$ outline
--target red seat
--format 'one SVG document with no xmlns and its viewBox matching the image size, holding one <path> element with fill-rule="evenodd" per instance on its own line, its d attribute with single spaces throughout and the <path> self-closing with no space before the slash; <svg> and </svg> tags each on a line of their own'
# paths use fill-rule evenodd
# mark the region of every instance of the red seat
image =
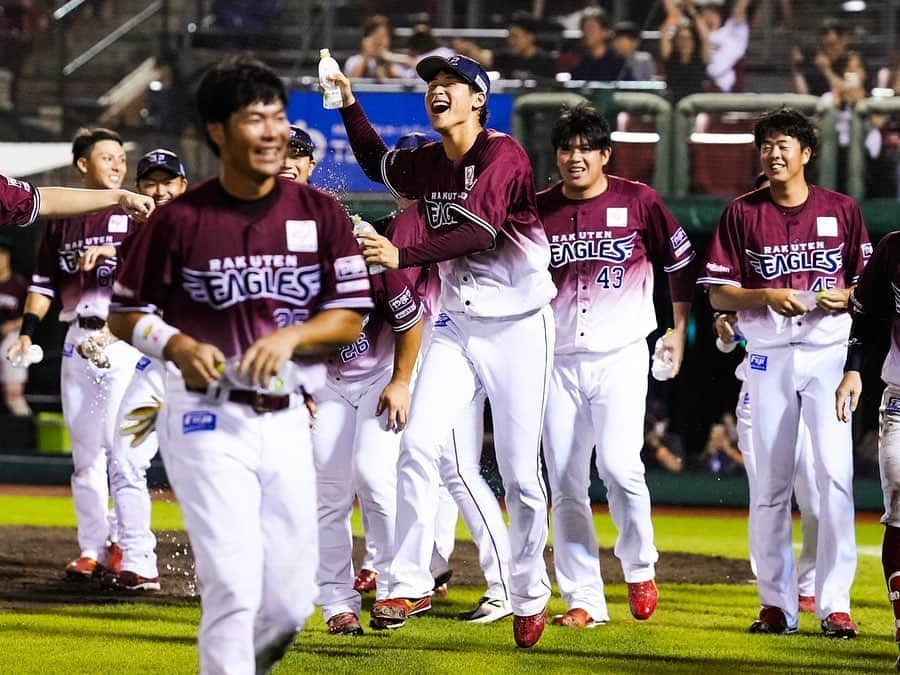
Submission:
<svg viewBox="0 0 900 675">
<path fill-rule="evenodd" d="M 752 190 L 754 180 L 759 171 L 759 162 L 758 153 L 752 141 L 744 144 L 706 143 L 689 142 L 689 148 L 691 163 L 691 193 L 727 197 L 734 197 Z M 697 132 L 730 134 L 751 133 L 756 118 L 738 117 L 731 115 L 710 114 L 698 117 Z"/>
<path fill-rule="evenodd" d="M 656 143 L 648 143 L 615 142 L 607 171 L 609 173 L 629 179 L 652 184 L 655 161 Z M 617 117 L 617 130 L 633 132 L 656 132 L 655 118 L 651 115 L 632 115 L 621 111 Z"/>
</svg>

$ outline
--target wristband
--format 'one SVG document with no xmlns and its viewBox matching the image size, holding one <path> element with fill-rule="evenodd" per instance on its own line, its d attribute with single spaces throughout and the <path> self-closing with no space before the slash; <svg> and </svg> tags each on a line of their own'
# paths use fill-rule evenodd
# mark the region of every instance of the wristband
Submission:
<svg viewBox="0 0 900 675">
<path fill-rule="evenodd" d="M 173 335 L 182 332 L 176 328 L 168 324 L 158 314 L 145 314 L 135 324 L 132 335 L 132 345 L 144 354 L 161 360 L 165 360 L 163 353 L 166 345 Z"/>
<path fill-rule="evenodd" d="M 29 338 L 33 337 L 36 332 L 41 320 L 38 315 L 29 312 L 24 314 L 22 317 L 22 323 L 19 332 L 20 336 L 28 336 Z"/>
<path fill-rule="evenodd" d="M 848 349 L 843 372 L 854 371 L 862 372 L 864 362 L 865 350 L 863 344 L 857 339 L 851 338 L 848 345 Z"/>
</svg>

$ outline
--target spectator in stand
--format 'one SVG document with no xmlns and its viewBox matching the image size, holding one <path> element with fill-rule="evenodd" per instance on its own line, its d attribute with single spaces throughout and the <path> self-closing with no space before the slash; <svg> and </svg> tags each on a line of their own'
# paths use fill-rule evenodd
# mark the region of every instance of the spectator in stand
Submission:
<svg viewBox="0 0 900 675">
<path fill-rule="evenodd" d="M 363 25 L 363 33 L 360 52 L 348 58 L 344 66 L 344 74 L 351 79 L 369 78 L 381 81 L 388 79 L 403 77 L 409 67 L 409 58 L 405 55 L 391 52 L 391 33 L 389 19 L 382 15 L 375 15 L 368 18 Z"/>
<path fill-rule="evenodd" d="M 613 33 L 612 47 L 625 61 L 625 69 L 620 79 L 634 81 L 647 81 L 656 79 L 656 65 L 652 56 L 649 52 L 638 50 L 640 39 L 640 27 L 633 21 L 621 21 L 614 26 Z"/>
<path fill-rule="evenodd" d="M 683 444 L 680 437 L 675 433 L 669 430 L 669 418 L 665 403 L 660 399 L 654 398 L 652 392 L 647 403 L 647 411 L 645 417 L 645 441 L 642 453 L 642 459 L 647 467 L 658 467 L 672 473 L 679 473 L 683 470 L 684 458 Z"/>
<path fill-rule="evenodd" d="M 838 146 L 837 181 L 837 191 L 846 191 L 847 185 L 847 163 L 851 138 L 851 125 L 854 106 L 861 100 L 866 97 L 866 71 L 865 66 L 859 53 L 852 51 L 848 51 L 844 60 L 843 76 L 839 78 L 828 78 L 832 88 L 821 96 L 822 102 L 837 109 L 836 126 Z"/>
<path fill-rule="evenodd" d="M 446 58 L 452 56 L 455 52 L 448 47 L 441 45 L 439 41 L 433 35 L 431 26 L 426 23 L 420 23 L 415 26 L 407 44 L 407 48 L 410 56 L 409 78 L 419 78 L 415 70 L 415 65 L 421 60 L 430 56 L 440 56 Z"/>
<path fill-rule="evenodd" d="M 603 81 L 616 81 L 620 79 L 625 68 L 625 61 L 612 47 L 610 43 L 610 26 L 607 14 L 602 8 L 594 7 L 585 10 L 580 21 L 580 26 L 582 33 L 582 45 L 584 53 L 582 59 L 571 71 L 572 80 Z"/>
<path fill-rule="evenodd" d="M 710 57 L 710 47 L 706 25 L 700 18 L 691 2 L 686 2 L 680 11 L 674 0 L 665 0 L 667 17 L 660 30 L 660 58 L 665 67 L 667 88 L 673 103 L 688 95 L 703 91 L 707 64 Z"/>
<path fill-rule="evenodd" d="M 2 384 L 4 402 L 9 413 L 15 416 L 26 417 L 31 416 L 31 410 L 26 401 L 24 395 L 28 372 L 27 367 L 16 366 L 5 356 L 18 337 L 28 285 L 26 280 L 13 272 L 11 262 L 12 249 L 10 243 L 5 239 L 0 241 L 0 384 Z"/>
<path fill-rule="evenodd" d="M 710 472 L 718 475 L 735 473 L 743 464 L 742 455 L 730 438 L 729 438 L 725 424 L 717 423 L 711 426 L 704 451 L 704 460 Z"/>
<path fill-rule="evenodd" d="M 3 79 L 9 82 L 8 97 L 4 96 L 4 100 L 0 100 L 0 109 L 18 109 L 18 91 L 22 70 L 35 45 L 37 34 L 47 29 L 48 13 L 42 0 L 3 0 L 0 4 L 0 73 Z"/>
<path fill-rule="evenodd" d="M 528 12 L 518 11 L 513 13 L 508 22 L 507 48 L 495 52 L 478 47 L 470 41 L 458 39 L 453 42 L 457 52 L 479 61 L 485 69 L 499 72 L 503 79 L 553 78 L 557 71 L 555 59 L 548 53 L 537 46 L 537 35 L 539 28 L 539 21 L 533 18 Z"/>
<path fill-rule="evenodd" d="M 794 49 L 792 55 L 793 60 L 792 75 L 793 86 L 796 93 L 820 96 L 841 87 L 848 60 L 848 39 L 846 26 L 837 19 L 829 18 L 824 21 L 819 29 L 818 48 L 813 64 L 809 62 L 799 48 Z"/>
<path fill-rule="evenodd" d="M 248 32 L 272 31 L 277 28 L 277 20 L 284 11 L 286 0 L 214 0 L 212 8 L 216 26 L 224 29 Z"/>
<path fill-rule="evenodd" d="M 722 11 L 725 0 L 693 0 L 700 19 L 705 24 L 708 35 L 710 54 L 706 69 L 706 73 L 714 90 L 727 93 L 742 90 L 742 62 L 748 48 L 750 31 L 747 14 L 750 0 L 735 0 L 730 17 L 723 22 Z"/>
</svg>

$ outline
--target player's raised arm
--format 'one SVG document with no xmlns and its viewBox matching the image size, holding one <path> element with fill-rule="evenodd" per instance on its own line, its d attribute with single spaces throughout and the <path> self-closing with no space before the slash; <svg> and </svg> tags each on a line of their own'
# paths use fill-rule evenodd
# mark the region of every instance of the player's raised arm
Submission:
<svg viewBox="0 0 900 675">
<path fill-rule="evenodd" d="M 122 189 L 86 189 L 55 187 L 43 187 L 38 189 L 40 197 L 39 215 L 46 217 L 55 218 L 86 214 L 119 206 L 131 217 L 143 223 L 154 209 L 154 203 L 152 198 Z"/>
<path fill-rule="evenodd" d="M 356 100 L 351 87 L 350 81 L 343 73 L 337 73 L 331 76 L 332 81 L 340 87 L 343 103 L 340 111 L 355 158 L 369 179 L 376 182 L 383 182 L 381 167 L 382 159 L 388 150 L 382 139 L 369 122 L 362 107 Z"/>
</svg>

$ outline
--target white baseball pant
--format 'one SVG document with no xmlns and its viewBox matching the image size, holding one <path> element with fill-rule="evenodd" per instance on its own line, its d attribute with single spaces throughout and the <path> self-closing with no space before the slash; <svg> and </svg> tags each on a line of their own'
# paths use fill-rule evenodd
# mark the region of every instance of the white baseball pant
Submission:
<svg viewBox="0 0 900 675">
<path fill-rule="evenodd" d="M 815 591 L 817 616 L 821 619 L 834 612 L 850 612 L 849 590 L 855 574 L 857 554 L 855 546 L 852 449 L 850 425 L 839 422 L 834 413 L 834 392 L 842 376 L 847 345 L 840 344 L 825 346 L 801 344 L 750 351 L 746 380 L 751 402 L 752 440 L 757 487 L 756 503 L 750 514 L 751 550 L 757 565 L 758 591 L 762 605 L 778 607 L 783 611 L 789 626 L 796 626 L 798 610 L 798 586 L 792 546 L 791 495 L 794 484 L 798 430 L 801 417 L 810 432 L 816 481 L 820 496 Z"/>
<path fill-rule="evenodd" d="M 658 553 L 653 543 L 650 497 L 641 456 L 649 354 L 645 340 L 638 340 L 630 345 L 606 354 L 557 355 L 552 374 L 544 427 L 544 448 L 551 490 L 554 558 L 558 587 L 569 608 L 583 608 L 597 621 L 609 620 L 600 568 L 597 542 L 589 498 L 591 451 L 596 445 L 596 465 L 599 476 L 606 486 L 610 514 L 619 533 L 614 550 L 620 561 L 627 583 L 653 580 Z"/>
<path fill-rule="evenodd" d="M 350 519 L 355 493 L 363 509 L 367 535 L 374 544 L 373 568 L 379 572 L 376 582 L 376 599 L 388 598 L 388 576 L 382 571 L 388 568 L 396 518 L 396 470 L 401 434 L 385 430 L 386 412 L 376 418 L 375 411 L 381 394 L 393 374 L 387 369 L 364 381 L 347 383 L 329 379 L 326 386 L 317 392 L 318 411 L 312 434 L 317 479 L 319 536 L 318 601 L 326 620 L 342 612 L 360 613 L 360 595 L 353 589 L 352 538 Z"/>
<path fill-rule="evenodd" d="M 431 575 L 436 577 L 450 569 L 450 558 L 455 547 L 456 526 L 459 516 L 459 510 L 456 504 L 445 485 L 441 484 L 439 488 L 438 500 L 438 507 L 435 525 L 435 541 L 430 566 Z"/>
<path fill-rule="evenodd" d="M 150 432 L 137 447 L 131 447 L 132 436 L 121 434 L 121 425 L 129 423 L 125 418 L 126 414 L 137 407 L 154 405 L 153 396 L 163 400 L 165 381 L 165 366 L 156 360 L 143 356 L 138 362 L 124 395 L 118 412 L 113 447 L 109 465 L 110 485 L 113 495 L 113 503 L 118 524 L 119 543 L 123 551 L 121 569 L 133 572 L 146 578 L 158 577 L 157 559 L 155 551 L 156 539 L 151 529 L 151 503 L 146 476 L 152 459 L 158 450 L 157 433 Z"/>
<path fill-rule="evenodd" d="M 884 502 L 884 513 L 881 519 L 882 524 L 892 527 L 900 527 L 900 387 L 889 383 L 884 391 L 880 408 L 879 449 L 879 464 Z"/>
<path fill-rule="evenodd" d="M 510 543 L 508 530 L 496 496 L 481 474 L 481 457 L 483 445 L 485 395 L 481 387 L 457 423 L 442 447 L 438 474 L 459 510 L 478 550 L 479 562 L 487 583 L 486 598 L 510 601 L 509 579 Z"/>
<path fill-rule="evenodd" d="M 546 496 L 541 472 L 540 437 L 555 338 L 553 315 L 549 306 L 524 317 L 501 320 L 479 319 L 452 312 L 436 326 L 414 391 L 409 423 L 401 443 L 397 491 L 397 524 L 394 557 L 390 569 L 392 597 L 417 598 L 431 594 L 433 582 L 428 568 L 433 549 L 441 448 L 460 416 L 482 386 L 492 404 L 496 455 L 505 490 L 505 499 L 510 521 L 510 591 L 513 613 L 522 616 L 537 614 L 544 608 L 551 593 L 543 557 L 547 536 Z"/>
<path fill-rule="evenodd" d="M 104 348 L 110 364 L 109 368 L 99 368 L 77 353 L 77 346 L 97 331 L 80 328 L 75 322 L 69 326 L 65 339 L 61 369 L 61 395 L 64 420 L 70 437 L 74 467 L 71 485 L 77 520 L 78 541 L 82 556 L 104 561 L 107 541 L 118 539 L 114 512 L 109 509 L 108 463 L 116 433 L 116 418 L 121 400 L 130 380 L 140 353 L 125 341 L 116 341 Z"/>
<path fill-rule="evenodd" d="M 798 592 L 800 596 L 815 596 L 815 575 L 819 504 L 819 494 L 816 486 L 814 464 L 809 430 L 805 426 L 801 416 L 798 434 L 794 483 L 794 496 L 800 511 L 802 540 L 801 547 L 797 560 Z M 750 417 L 751 404 L 750 395 L 744 383 L 739 395 L 735 413 L 737 423 L 738 445 L 743 457 L 745 470 L 747 474 L 751 513 L 755 505 L 757 489 L 757 481 L 752 442 L 752 425 Z M 750 561 L 752 572 L 756 574 L 756 563 L 751 551 Z"/>
<path fill-rule="evenodd" d="M 13 344 L 17 342 L 19 336 L 18 331 L 13 330 L 5 335 L 0 342 L 0 383 L 5 384 L 26 384 L 28 377 L 28 368 L 14 365 L 6 356 Z"/>
<path fill-rule="evenodd" d="M 264 672 L 277 660 L 314 610 L 319 531 L 311 515 L 316 509 L 316 485 L 309 428 L 309 416 L 299 395 L 288 410 L 258 414 L 250 406 L 229 402 L 214 405 L 202 395 L 186 391 L 181 377 L 170 370 L 167 375 L 166 395 L 157 426 L 160 447 L 170 481 L 180 505 L 194 555 L 202 612 L 198 637 L 201 674 L 238 674 Z"/>
</svg>

